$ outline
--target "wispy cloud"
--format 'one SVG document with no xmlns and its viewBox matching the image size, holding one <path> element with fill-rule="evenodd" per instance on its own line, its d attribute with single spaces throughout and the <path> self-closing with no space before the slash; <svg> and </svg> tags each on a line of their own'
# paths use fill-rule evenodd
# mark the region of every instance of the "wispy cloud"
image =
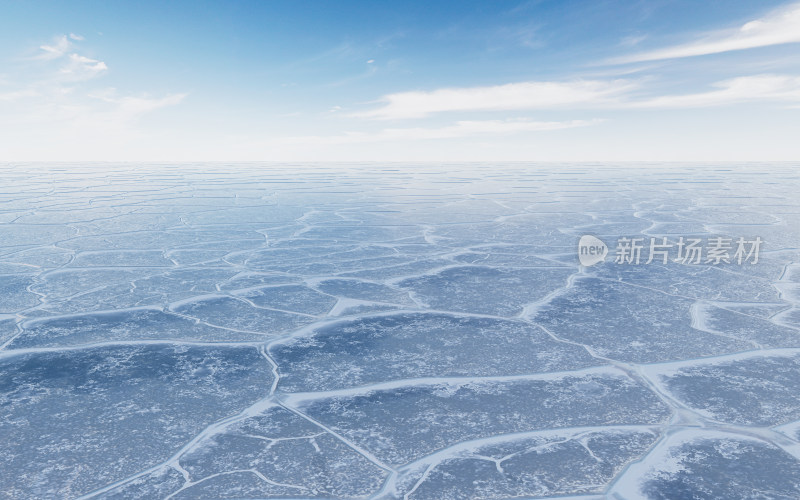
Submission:
<svg viewBox="0 0 800 500">
<path fill-rule="evenodd" d="M 69 55 L 67 64 L 61 68 L 60 73 L 66 79 L 73 81 L 87 80 L 98 76 L 108 70 L 107 65 L 103 62 L 73 53 Z"/>
<path fill-rule="evenodd" d="M 0 101 L 14 101 L 25 98 L 30 97 L 34 97 L 40 94 L 33 89 L 24 89 L 4 93 L 0 93 Z"/>
<path fill-rule="evenodd" d="M 470 121 L 459 121 L 452 125 L 436 128 L 388 128 L 377 134 L 377 138 L 381 140 L 394 139 L 412 139 L 416 140 L 425 139 L 439 139 L 480 136 L 489 134 L 496 135 L 505 135 L 518 133 L 557 130 L 588 126 L 600 122 L 600 120 L 541 121 L 519 120 L 474 120 Z"/>
<path fill-rule="evenodd" d="M 343 134 L 330 136 L 306 136 L 285 138 L 280 141 L 287 143 L 310 144 L 339 144 L 362 143 L 392 141 L 404 141 L 449 139 L 493 135 L 493 136 L 556 130 L 590 126 L 601 122 L 602 120 L 537 121 L 528 120 L 476 120 L 472 121 L 458 121 L 451 125 L 440 127 L 422 127 L 388 128 L 375 132 L 348 132 Z"/>
<path fill-rule="evenodd" d="M 773 74 L 759 74 L 738 77 L 716 82 L 711 85 L 714 90 L 673 95 L 652 95 L 643 84 L 648 80 L 595 80 L 572 82 L 528 82 L 489 87 L 442 89 L 426 92 L 406 92 L 387 95 L 382 100 L 386 103 L 382 107 L 349 115 L 357 118 L 388 119 L 423 118 L 436 113 L 451 111 L 475 112 L 565 108 L 585 110 L 595 109 L 692 108 L 732 105 L 747 102 L 782 102 L 792 104 L 800 103 L 800 76 Z M 395 135 L 410 134 L 408 138 L 438 138 L 466 132 L 473 126 L 495 127 L 505 132 L 513 132 L 516 126 L 521 130 L 531 130 L 542 124 L 563 124 L 568 122 L 539 122 L 485 121 L 463 121 L 454 126 L 435 129 L 409 128 L 385 129 L 380 137 L 385 138 Z"/>
<path fill-rule="evenodd" d="M 34 58 L 45 60 L 57 59 L 63 56 L 71 49 L 72 45 L 69 39 L 66 35 L 61 35 L 63 36 L 56 37 L 50 45 L 44 44 L 38 48 L 42 51 Z"/>
<path fill-rule="evenodd" d="M 695 41 L 688 43 L 611 59 L 609 63 L 618 64 L 689 57 L 720 53 L 789 43 L 800 42 L 800 3 L 795 3 L 770 13 L 762 18 L 748 22 L 737 29 L 708 33 Z"/>
<path fill-rule="evenodd" d="M 133 94 L 120 92 L 112 88 L 99 91 L 94 80 L 108 71 L 108 66 L 102 61 L 75 53 L 73 41 L 81 41 L 80 35 L 71 34 L 57 37 L 52 44 L 40 46 L 41 54 L 35 58 L 41 62 L 33 63 L 29 58 L 21 61 L 25 66 L 18 73 L 26 78 L 3 82 L 5 88 L 0 94 L 0 126 L 13 127 L 23 124 L 43 130 L 49 127 L 62 127 L 67 123 L 72 128 L 97 132 L 130 130 L 138 118 L 152 111 L 179 104 L 187 94 L 178 93 L 160 97 L 154 97 L 144 93 Z"/>
<path fill-rule="evenodd" d="M 48 61 L 55 60 L 64 61 L 59 71 L 59 79 L 73 82 L 92 79 L 106 72 L 108 68 L 105 62 L 87 57 L 75 52 L 75 42 L 83 41 L 84 37 L 71 32 L 69 35 L 61 35 L 55 38 L 52 43 L 40 45 L 40 51 L 33 59 Z"/>
<path fill-rule="evenodd" d="M 800 77 L 783 75 L 755 75 L 735 78 L 714 84 L 717 90 L 693 94 L 661 96 L 647 100 L 632 103 L 632 107 L 658 108 L 662 107 L 671 108 L 682 108 L 716 106 L 754 101 L 800 102 Z"/>
<path fill-rule="evenodd" d="M 647 35 L 637 34 L 633 34 L 635 35 L 630 35 L 626 36 L 620 40 L 620 45 L 626 47 L 633 47 L 640 44 L 642 42 L 647 39 Z"/>
<path fill-rule="evenodd" d="M 458 88 L 447 88 L 430 91 L 414 91 L 389 94 L 379 100 L 386 104 L 378 108 L 354 114 L 352 116 L 377 119 L 394 119 L 419 118 L 436 113 L 456 111 L 498 111 L 542 109 L 612 102 L 617 97 L 636 88 L 637 83 L 627 80 L 612 80 L 608 81 L 588 80 L 579 80 L 569 82 L 539 81 L 515 83 L 493 86 Z"/>
<path fill-rule="evenodd" d="M 155 98 L 147 95 L 139 96 L 118 96 L 116 89 L 108 89 L 102 92 L 89 94 L 90 97 L 104 102 L 113 105 L 110 116 L 119 121 L 127 121 L 142 115 L 165 107 L 177 105 L 183 101 L 187 94 L 184 93 L 174 94 L 159 98 Z"/>
</svg>

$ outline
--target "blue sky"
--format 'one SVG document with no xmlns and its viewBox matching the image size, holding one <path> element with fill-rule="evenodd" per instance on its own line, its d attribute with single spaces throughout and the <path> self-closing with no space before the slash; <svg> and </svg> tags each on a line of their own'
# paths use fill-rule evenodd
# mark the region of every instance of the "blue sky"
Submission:
<svg viewBox="0 0 800 500">
<path fill-rule="evenodd" d="M 257 1 L 249 2 L 0 2 L 0 160 L 275 160 L 435 160 L 797 160 L 800 153 L 800 3 L 765 1 L 539 1 L 518 2 Z"/>
</svg>

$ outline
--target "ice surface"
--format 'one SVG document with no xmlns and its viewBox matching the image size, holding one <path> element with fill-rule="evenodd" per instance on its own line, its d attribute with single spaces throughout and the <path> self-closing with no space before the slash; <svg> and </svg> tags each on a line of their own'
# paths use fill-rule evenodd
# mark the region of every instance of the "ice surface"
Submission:
<svg viewBox="0 0 800 500">
<path fill-rule="evenodd" d="M 320 315 L 326 313 L 336 304 L 337 300 L 334 296 L 324 294 L 304 286 L 298 285 L 287 285 L 285 286 L 261 287 L 238 292 L 237 296 L 244 298 L 257 307 L 263 307 L 298 312 L 311 315 Z"/>
<path fill-rule="evenodd" d="M 140 500 L 145 500 L 153 498 L 162 498 L 166 497 L 183 486 L 185 480 L 183 476 L 177 469 L 165 466 L 141 476 L 130 480 L 121 485 L 106 492 L 101 496 L 106 499 L 121 500 L 131 499 Z"/>
<path fill-rule="evenodd" d="M 317 289 L 335 296 L 352 298 L 361 300 L 376 301 L 409 305 L 413 304 L 406 292 L 379 283 L 375 283 L 358 280 L 332 279 L 323 281 L 317 284 Z"/>
<path fill-rule="evenodd" d="M 649 498 L 661 500 L 669 500 L 679 498 L 763 498 L 787 500 L 797 498 L 800 491 L 800 463 L 796 457 L 765 441 L 746 436 L 716 431 L 688 430 L 675 434 L 662 443 L 641 463 L 626 473 L 615 487 L 617 495 L 622 498 Z"/>
<path fill-rule="evenodd" d="M 457 499 L 462 498 L 507 498 L 556 496 L 579 493 L 601 493 L 607 484 L 622 468 L 624 464 L 646 452 L 657 438 L 657 433 L 643 426 L 614 427 L 539 431 L 464 442 L 441 451 L 403 468 L 391 488 L 392 495 L 413 498 Z"/>
<path fill-rule="evenodd" d="M 271 367 L 255 347 L 195 347 L 183 345 L 129 345 L 123 346 L 16 353 L 9 351 L 0 358 L 0 434 L 6 437 L 0 443 L 4 492 L 14 497 L 74 497 L 123 478 L 166 459 L 206 426 L 255 401 L 271 383 Z"/>
<path fill-rule="evenodd" d="M 0 313 L 12 313 L 35 306 L 39 303 L 39 296 L 29 291 L 29 287 L 33 284 L 32 278 L 28 276 L 5 275 L 0 277 L 0 309 Z"/>
<path fill-rule="evenodd" d="M 546 304 L 535 309 L 530 317 L 533 322 L 541 324 L 561 338 L 589 346 L 600 355 L 620 360 L 636 362 L 648 362 L 716 355 L 745 350 L 752 348 L 750 343 L 733 335 L 714 334 L 695 327 L 692 321 L 693 300 L 679 296 L 670 296 L 645 287 L 630 285 L 624 282 L 603 280 L 598 278 L 576 279 L 572 286 Z"/>
<path fill-rule="evenodd" d="M 800 498 L 800 176 L 790 164 L 699 165 L 361 164 L 356 165 L 192 164 L 2 164 L 0 176 L 0 499 L 288 498 L 461 499 L 474 498 L 674 499 L 681 498 Z M 758 264 L 661 263 L 614 264 L 615 240 L 623 238 L 759 237 L 764 241 Z M 576 242 L 586 233 L 602 238 L 612 251 L 604 264 L 579 266 Z"/>
<path fill-rule="evenodd" d="M 281 369 L 280 391 L 317 391 L 343 388 L 393 380 L 420 377 L 515 375 L 582 368 L 603 363 L 578 346 L 555 341 L 540 328 L 521 321 L 512 321 L 489 318 L 439 314 L 394 313 L 336 322 L 318 327 L 271 346 L 269 352 Z"/>
<path fill-rule="evenodd" d="M 302 325 L 313 321 L 313 317 L 278 310 L 259 307 L 243 298 L 211 295 L 174 304 L 169 308 L 174 313 L 201 321 L 213 326 L 230 329 L 237 332 L 256 333 L 273 336 L 292 330 Z"/>
<path fill-rule="evenodd" d="M 398 286 L 409 290 L 414 298 L 433 309 L 478 313 L 506 317 L 519 315 L 526 304 L 539 300 L 565 285 L 567 279 L 575 270 L 568 268 L 544 268 L 502 269 L 480 266 L 451 267 L 431 275 L 422 276 L 399 281 Z"/>
<path fill-rule="evenodd" d="M 18 333 L 17 329 L 16 324 L 13 317 L 9 316 L 0 316 L 0 345 L 4 344 L 7 342 Z"/>
<path fill-rule="evenodd" d="M 684 362 L 676 364 L 654 365 L 647 368 L 674 397 L 710 418 L 724 422 L 744 425 L 771 426 L 795 420 L 800 410 L 800 348 L 775 352 L 767 351 L 737 355 L 711 361 Z"/>
<path fill-rule="evenodd" d="M 363 447 L 370 450 L 383 460 L 394 465 L 402 465 L 459 442 L 501 434 L 524 432 L 529 430 L 612 424 L 656 424 L 665 421 L 670 413 L 668 407 L 651 392 L 614 369 L 606 368 L 544 375 L 488 378 L 423 379 L 407 382 L 392 382 L 356 389 L 305 394 L 300 393 L 289 396 L 287 402 Z"/>
<path fill-rule="evenodd" d="M 378 489 L 388 473 L 334 436 L 298 415 L 278 405 L 271 405 L 252 417 L 238 421 L 204 440 L 180 458 L 180 465 L 188 474 L 190 485 L 186 486 L 184 493 L 176 495 L 191 498 L 197 492 L 206 491 L 208 481 L 214 476 L 228 475 L 240 470 L 249 470 L 272 486 L 284 488 L 283 496 L 314 497 L 363 497 Z"/>
<path fill-rule="evenodd" d="M 179 340 L 203 342 L 255 341 L 263 339 L 263 335 L 239 332 L 217 328 L 156 309 L 150 308 L 135 309 L 64 316 L 55 316 L 44 319 L 31 320 L 22 324 L 23 331 L 10 344 L 10 348 L 52 347 L 113 342 L 127 342 L 143 340 Z"/>
<path fill-rule="evenodd" d="M 731 307 L 724 303 L 711 304 L 698 302 L 694 306 L 693 312 L 696 319 L 695 327 L 710 332 L 750 341 L 757 347 L 769 348 L 784 347 L 800 347 L 800 332 L 796 329 L 785 327 L 770 321 L 770 314 L 769 309 L 759 311 L 758 308 L 743 308 Z"/>
</svg>

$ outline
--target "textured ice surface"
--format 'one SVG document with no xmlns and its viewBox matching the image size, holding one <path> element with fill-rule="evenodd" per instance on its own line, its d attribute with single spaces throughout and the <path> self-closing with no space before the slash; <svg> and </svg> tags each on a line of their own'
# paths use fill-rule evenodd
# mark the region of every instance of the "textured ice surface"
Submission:
<svg viewBox="0 0 800 500">
<path fill-rule="evenodd" d="M 319 315 L 328 312 L 337 302 L 335 296 L 327 295 L 300 285 L 284 285 L 286 286 L 263 287 L 245 290 L 238 292 L 237 296 L 244 298 L 257 307 L 261 307 L 298 312 L 311 315 Z"/>
<path fill-rule="evenodd" d="M 156 309 L 148 308 L 51 317 L 31 320 L 22 324 L 23 331 L 10 342 L 9 348 L 52 347 L 111 342 L 126 342 L 142 340 L 177 340 L 219 342 L 256 340 L 263 339 L 262 335 L 238 332 L 214 327 Z"/>
<path fill-rule="evenodd" d="M 336 322 L 318 327 L 271 346 L 270 353 L 281 369 L 280 391 L 315 391 L 345 388 L 383 381 L 418 377 L 514 375 L 575 369 L 602 363 L 579 346 L 555 341 L 539 327 L 520 321 L 430 313 L 396 313 Z"/>
<path fill-rule="evenodd" d="M 186 486 L 183 496 L 190 498 L 203 494 L 210 476 L 226 476 L 237 471 L 252 471 L 253 475 L 284 489 L 284 496 L 323 497 L 356 497 L 367 496 L 378 488 L 388 475 L 387 471 L 381 468 L 333 435 L 311 422 L 280 406 L 270 405 L 256 415 L 236 422 L 198 443 L 196 447 L 181 457 L 180 464 L 188 474 L 190 485 Z M 221 477 L 217 482 L 235 484 L 239 479 Z"/>
<path fill-rule="evenodd" d="M 271 384 L 271 368 L 255 347 L 233 347 L 223 348 L 160 344 L 156 345 L 132 345 L 0 356 L 0 434 L 6 437 L 0 442 L 0 460 L 4 473 L 3 492 L 12 496 L 71 497 L 123 478 L 166 459 L 179 447 L 209 424 L 257 400 L 260 392 Z"/>
<path fill-rule="evenodd" d="M 752 348 L 749 343 L 734 336 L 717 335 L 695 328 L 692 319 L 692 299 L 672 296 L 666 301 L 663 294 L 648 288 L 634 286 L 618 281 L 609 281 L 597 278 L 576 279 L 572 286 L 540 308 L 531 316 L 532 321 L 542 325 L 559 337 L 592 347 L 599 355 L 625 361 L 644 362 L 689 358 L 740 351 Z"/>
<path fill-rule="evenodd" d="M 289 397 L 288 403 L 375 454 L 384 461 L 396 465 L 404 464 L 457 442 L 501 434 L 543 429 L 629 423 L 634 424 L 662 423 L 669 415 L 669 408 L 650 391 L 613 369 L 603 368 L 577 372 L 515 377 L 421 380 L 410 382 L 391 382 L 375 386 L 327 393 L 296 394 Z"/>
<path fill-rule="evenodd" d="M 688 362 L 675 365 L 654 365 L 646 368 L 674 397 L 709 418 L 724 422 L 744 425 L 771 426 L 795 420 L 800 409 L 800 348 L 775 352 L 751 353 L 719 359 L 712 362 Z"/>
<path fill-rule="evenodd" d="M 391 496 L 407 496 L 411 498 L 436 498 L 441 499 L 551 496 L 581 493 L 601 493 L 605 486 L 626 463 L 646 452 L 656 439 L 657 432 L 644 426 L 609 427 L 579 429 L 537 431 L 463 442 L 405 466 L 391 485 Z"/>
<path fill-rule="evenodd" d="M 134 165 L 38 165 L 0 165 L 0 498 L 27 499 L 284 498 L 465 499 L 472 498 L 681 499 L 800 498 L 800 177 L 794 165 L 485 165 Z M 759 264 L 614 264 L 615 241 L 620 237 L 763 238 Z M 603 239 L 612 252 L 605 264 L 579 267 L 576 242 L 586 233 Z"/>
<path fill-rule="evenodd" d="M 702 431 L 690 430 L 677 433 L 668 437 L 651 452 L 645 461 L 635 464 L 614 488 L 616 495 L 625 498 L 650 498 L 662 500 L 689 498 L 707 499 L 730 498 L 796 499 L 800 490 L 800 464 L 797 453 L 793 455 L 767 441 L 746 436 L 716 431 Z"/>
<path fill-rule="evenodd" d="M 292 330 L 304 324 L 312 322 L 313 318 L 306 315 L 295 314 L 284 311 L 259 307 L 254 303 L 243 298 L 212 295 L 185 301 L 173 305 L 169 308 L 174 313 L 200 321 L 210 325 L 239 332 L 256 333 L 273 336 Z"/>
<path fill-rule="evenodd" d="M 414 297 L 427 306 L 433 309 L 468 312 L 508 317 L 521 313 L 524 305 L 541 299 L 548 294 L 563 287 L 568 277 L 575 271 L 568 268 L 501 269 L 479 266 L 453 267 L 441 271 L 433 275 L 412 278 L 400 281 L 397 286 L 410 290 Z"/>
</svg>

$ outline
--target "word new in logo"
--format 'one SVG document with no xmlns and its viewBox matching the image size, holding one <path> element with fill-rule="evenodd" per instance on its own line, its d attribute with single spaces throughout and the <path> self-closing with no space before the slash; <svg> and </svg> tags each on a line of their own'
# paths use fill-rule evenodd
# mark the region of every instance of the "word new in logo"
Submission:
<svg viewBox="0 0 800 500">
<path fill-rule="evenodd" d="M 603 261 L 608 253 L 608 248 L 603 241 L 591 235 L 585 235 L 580 238 L 578 246 L 578 254 L 580 264 L 587 267 L 591 266 Z"/>
</svg>

